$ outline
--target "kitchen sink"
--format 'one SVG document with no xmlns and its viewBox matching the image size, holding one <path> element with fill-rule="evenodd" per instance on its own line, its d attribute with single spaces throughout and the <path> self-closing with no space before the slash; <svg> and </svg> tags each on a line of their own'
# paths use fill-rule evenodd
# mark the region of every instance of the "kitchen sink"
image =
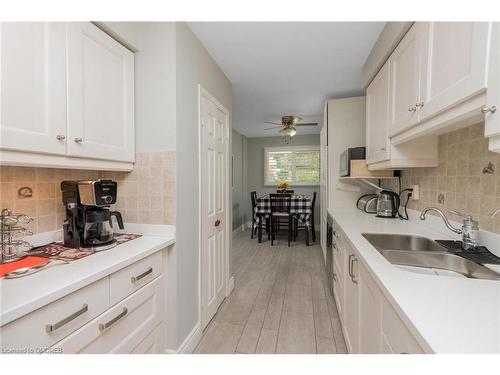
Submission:
<svg viewBox="0 0 500 375">
<path fill-rule="evenodd" d="M 500 280 L 500 275 L 492 270 L 480 264 L 451 253 L 444 247 L 432 240 L 425 237 L 410 235 L 362 233 L 362 234 L 390 263 L 396 265 L 439 269 L 451 271 L 458 273 L 469 278 Z"/>
<path fill-rule="evenodd" d="M 412 235 L 388 234 L 383 234 L 363 233 L 362 235 L 378 250 L 390 249 L 391 250 L 439 251 L 446 251 L 446 248 L 442 246 L 433 240 L 425 237 Z"/>
</svg>

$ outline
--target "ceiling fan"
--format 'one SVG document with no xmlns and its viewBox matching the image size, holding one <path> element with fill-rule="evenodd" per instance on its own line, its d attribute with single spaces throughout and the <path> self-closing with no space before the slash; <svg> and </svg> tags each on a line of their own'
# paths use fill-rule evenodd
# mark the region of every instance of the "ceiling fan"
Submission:
<svg viewBox="0 0 500 375">
<path fill-rule="evenodd" d="M 282 135 L 286 137 L 293 137 L 296 133 L 296 127 L 303 126 L 317 126 L 319 123 L 298 123 L 303 119 L 300 117 L 291 115 L 287 115 L 281 117 L 281 123 L 266 121 L 263 123 L 278 125 L 276 126 L 264 129 L 264 130 L 268 130 L 281 128 L 282 129 L 278 132 Z"/>
</svg>

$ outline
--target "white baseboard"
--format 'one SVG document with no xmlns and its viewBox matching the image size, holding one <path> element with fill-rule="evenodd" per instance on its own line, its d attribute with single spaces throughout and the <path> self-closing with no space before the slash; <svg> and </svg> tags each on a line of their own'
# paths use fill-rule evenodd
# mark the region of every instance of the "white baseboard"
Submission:
<svg viewBox="0 0 500 375">
<path fill-rule="evenodd" d="M 195 349 L 202 338 L 202 334 L 201 325 L 199 321 L 195 326 L 177 350 L 166 349 L 166 354 L 189 354 L 193 353 Z"/>
<path fill-rule="evenodd" d="M 234 281 L 234 276 L 229 278 L 226 292 L 226 297 L 227 297 L 231 294 L 234 289 L 235 284 Z"/>
<path fill-rule="evenodd" d="M 233 230 L 232 235 L 233 237 L 240 233 L 241 231 L 242 233 L 245 229 L 245 224 L 242 224 L 242 225 Z"/>
</svg>

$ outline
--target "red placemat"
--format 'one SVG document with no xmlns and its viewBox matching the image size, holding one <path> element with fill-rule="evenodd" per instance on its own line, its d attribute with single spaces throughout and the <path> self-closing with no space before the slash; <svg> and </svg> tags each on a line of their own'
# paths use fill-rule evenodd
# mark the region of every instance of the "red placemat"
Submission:
<svg viewBox="0 0 500 375">
<path fill-rule="evenodd" d="M 72 248 L 66 247 L 59 243 L 53 243 L 34 248 L 29 251 L 28 254 L 41 257 L 45 257 L 59 259 L 69 261 L 77 260 L 90 255 L 94 254 L 96 252 L 91 248 Z M 114 237 L 117 243 L 117 246 L 129 241 L 133 240 L 142 236 L 138 234 L 115 234 Z"/>
<path fill-rule="evenodd" d="M 0 277 L 3 277 L 7 273 L 23 268 L 27 267 L 31 267 L 44 264 L 50 262 L 46 257 L 30 256 L 25 257 L 19 260 L 6 263 L 0 263 Z"/>
</svg>

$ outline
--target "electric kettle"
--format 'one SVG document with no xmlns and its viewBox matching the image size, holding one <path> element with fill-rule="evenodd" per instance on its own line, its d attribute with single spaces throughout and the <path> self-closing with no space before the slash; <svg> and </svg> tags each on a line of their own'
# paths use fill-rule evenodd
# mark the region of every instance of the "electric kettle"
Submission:
<svg viewBox="0 0 500 375">
<path fill-rule="evenodd" d="M 377 204 L 377 217 L 392 218 L 398 217 L 399 213 L 400 201 L 399 194 L 387 190 L 383 190 L 378 193 Z"/>
</svg>

